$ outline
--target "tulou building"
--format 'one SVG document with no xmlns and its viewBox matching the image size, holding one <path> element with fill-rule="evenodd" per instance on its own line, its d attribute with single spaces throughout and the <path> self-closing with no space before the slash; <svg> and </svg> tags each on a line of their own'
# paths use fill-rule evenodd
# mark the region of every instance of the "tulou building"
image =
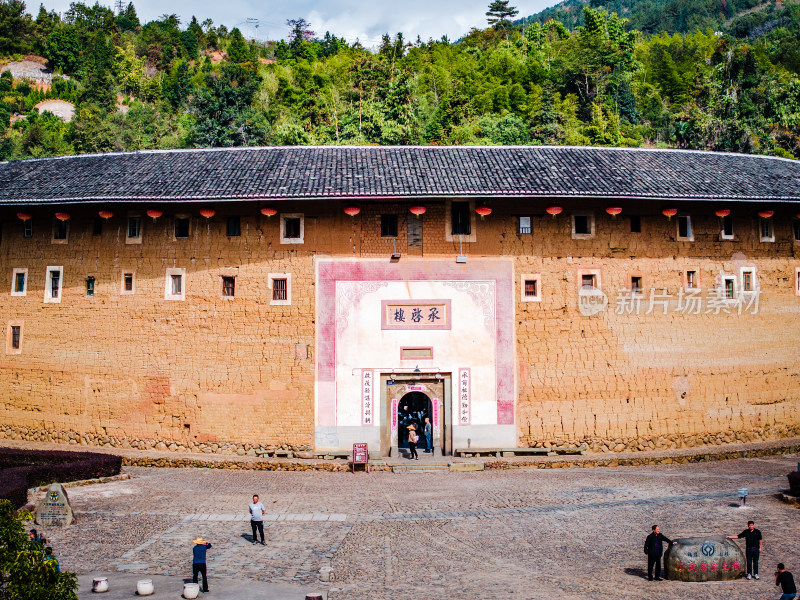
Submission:
<svg viewBox="0 0 800 600">
<path fill-rule="evenodd" d="M 779 438 L 800 434 L 800 162 L 770 157 L 667 150 L 547 147 L 279 147 L 150 152 L 63 157 L 0 164 L 0 319 L 6 335 L 0 368 L 0 437 L 95 445 L 263 455 L 280 451 L 306 456 L 349 449 L 356 441 L 385 456 L 404 448 L 407 424 L 431 420 L 437 452 L 575 444 L 600 452 Z"/>
</svg>

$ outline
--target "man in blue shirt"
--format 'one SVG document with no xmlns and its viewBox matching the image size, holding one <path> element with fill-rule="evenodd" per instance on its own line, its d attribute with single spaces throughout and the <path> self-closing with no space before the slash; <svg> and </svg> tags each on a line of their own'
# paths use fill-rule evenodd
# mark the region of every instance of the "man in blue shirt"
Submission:
<svg viewBox="0 0 800 600">
<path fill-rule="evenodd" d="M 198 584 L 198 575 L 202 573 L 203 579 L 203 585 L 202 592 L 209 592 L 208 586 L 206 564 L 206 553 L 207 549 L 211 548 L 211 544 L 205 541 L 202 537 L 199 537 L 194 540 L 193 555 L 193 582 Z"/>
</svg>

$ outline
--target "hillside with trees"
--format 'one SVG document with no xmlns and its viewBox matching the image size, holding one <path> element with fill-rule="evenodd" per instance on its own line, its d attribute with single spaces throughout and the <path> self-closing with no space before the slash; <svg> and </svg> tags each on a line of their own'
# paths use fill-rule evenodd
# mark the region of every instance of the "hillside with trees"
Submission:
<svg viewBox="0 0 800 600">
<path fill-rule="evenodd" d="M 800 158 L 800 4 L 772 4 L 776 23 L 741 37 L 728 20 L 724 30 L 700 21 L 679 28 L 634 26 L 618 13 L 634 15 L 632 7 L 609 5 L 616 13 L 576 2 L 581 19 L 538 18 L 515 24 L 516 9 L 506 0 L 493 0 L 487 8 L 487 29 L 475 29 L 460 40 L 406 40 L 401 34 L 386 36 L 374 51 L 327 32 L 319 36 L 304 19 L 288 20 L 286 39 L 264 43 L 245 39 L 240 30 L 193 17 L 186 23 L 167 13 L 155 21 L 141 22 L 132 3 L 117 14 L 104 6 L 75 3 L 62 16 L 41 8 L 34 19 L 21 0 L 0 0 L 0 56 L 4 65 L 25 59 L 41 61 L 54 73 L 48 84 L 14 78 L 6 71 L 0 78 L 0 159 L 14 159 L 90 152 L 242 145 L 353 144 L 549 144 L 671 147 L 772 154 Z M 76 105 L 70 122 L 35 107 L 43 100 L 57 98 Z M 677 0 L 643 0 L 657 6 Z M 727 6 L 751 0 L 718 0 Z"/>
</svg>

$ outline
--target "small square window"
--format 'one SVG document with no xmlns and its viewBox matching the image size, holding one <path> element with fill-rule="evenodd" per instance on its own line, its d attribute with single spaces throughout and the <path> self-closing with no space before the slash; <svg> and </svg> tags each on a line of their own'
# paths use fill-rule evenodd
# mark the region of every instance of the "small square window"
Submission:
<svg viewBox="0 0 800 600">
<path fill-rule="evenodd" d="M 32 238 L 33 234 L 32 219 L 24 220 L 23 227 L 23 238 Z"/>
<path fill-rule="evenodd" d="M 793 227 L 794 241 L 796 242 L 800 242 L 800 219 L 795 219 L 793 222 Z"/>
<path fill-rule="evenodd" d="M 12 349 L 20 349 L 21 337 L 21 326 L 17 325 L 11 325 L 11 345 Z"/>
<path fill-rule="evenodd" d="M 91 276 L 88 276 L 85 281 L 86 281 L 86 296 L 94 296 L 95 290 L 95 277 Z"/>
<path fill-rule="evenodd" d="M 631 289 L 632 293 L 636 294 L 638 293 L 642 293 L 643 288 L 642 277 L 640 276 L 631 276 Z"/>
<path fill-rule="evenodd" d="M 122 277 L 122 294 L 135 294 L 135 274 L 132 272 L 123 272 Z"/>
<path fill-rule="evenodd" d="M 452 235 L 471 235 L 471 223 L 470 202 L 455 202 L 451 202 L 451 229 Z"/>
<path fill-rule="evenodd" d="M 766 218 L 760 217 L 760 242 L 775 242 L 773 224 L 772 218 Z"/>
<path fill-rule="evenodd" d="M 285 221 L 285 238 L 292 239 L 296 239 L 300 237 L 300 218 L 286 218 Z"/>
<path fill-rule="evenodd" d="M 690 216 L 683 215 L 677 217 L 677 238 L 681 241 L 693 241 L 693 235 Z"/>
<path fill-rule="evenodd" d="M 396 238 L 398 235 L 398 216 L 393 214 L 380 214 L 381 226 L 381 237 L 386 238 Z"/>
<path fill-rule="evenodd" d="M 12 273 L 12 283 L 11 296 L 25 296 L 27 292 L 27 276 L 28 272 L 27 269 L 15 268 Z"/>
<path fill-rule="evenodd" d="M 103 226 L 103 218 L 99 217 L 95 217 L 93 224 L 93 232 L 92 232 L 94 236 L 98 236 L 102 234 Z"/>
<path fill-rule="evenodd" d="M 128 217 L 127 224 L 126 244 L 141 244 L 142 224 L 141 216 L 134 215 Z"/>
<path fill-rule="evenodd" d="M 534 279 L 525 280 L 525 295 L 527 298 L 534 297 L 538 296 L 538 281 Z"/>
<path fill-rule="evenodd" d="M 185 274 L 185 269 L 177 268 L 168 268 L 166 273 L 165 282 L 165 300 L 176 300 L 181 301 L 185 300 L 185 286 L 184 282 Z"/>
<path fill-rule="evenodd" d="M 19 320 L 15 321 L 9 321 L 7 326 L 6 349 L 6 355 L 18 355 L 22 353 L 23 337 L 23 321 Z"/>
<path fill-rule="evenodd" d="M 697 289 L 699 286 L 698 272 L 695 270 L 686 270 L 686 283 L 685 287 L 688 289 Z"/>
<path fill-rule="evenodd" d="M 742 292 L 755 292 L 757 287 L 756 272 L 754 267 L 744 267 L 740 269 L 741 277 L 741 288 Z"/>
<path fill-rule="evenodd" d="M 589 239 L 593 237 L 595 233 L 595 226 L 594 215 L 591 213 L 576 213 L 572 215 L 572 239 Z"/>
<path fill-rule="evenodd" d="M 57 219 L 53 223 L 53 238 L 52 238 L 54 242 L 66 242 L 68 235 L 68 222 Z"/>
<path fill-rule="evenodd" d="M 641 233 L 641 218 L 638 214 L 629 216 L 630 232 L 633 233 Z"/>
<path fill-rule="evenodd" d="M 726 240 L 730 240 L 734 239 L 733 221 L 731 216 L 726 216 L 721 218 L 720 238 Z"/>
<path fill-rule="evenodd" d="M 273 300 L 280 301 L 285 301 L 287 298 L 287 280 L 284 278 L 277 278 L 273 280 Z"/>
<path fill-rule="evenodd" d="M 223 296 L 232 298 L 235 294 L 235 276 L 222 276 L 222 288 Z"/>
<path fill-rule="evenodd" d="M 541 274 L 522 274 L 520 277 L 520 299 L 522 302 L 541 301 Z"/>
<path fill-rule="evenodd" d="M 189 237 L 190 220 L 188 216 L 176 216 L 174 222 L 174 235 L 175 239 L 184 239 Z"/>
<path fill-rule="evenodd" d="M 583 274 L 581 277 L 581 288 L 595 288 L 597 279 L 595 274 Z"/>
<path fill-rule="evenodd" d="M 227 224 L 226 233 L 228 237 L 236 237 L 241 236 L 241 220 L 239 216 L 229 216 L 227 219 Z"/>
<path fill-rule="evenodd" d="M 732 277 L 726 277 L 723 282 L 724 288 L 724 299 L 729 300 L 735 299 L 735 279 Z"/>
<path fill-rule="evenodd" d="M 47 267 L 46 274 L 45 294 L 44 301 L 47 303 L 60 303 L 61 299 L 63 267 Z"/>
<path fill-rule="evenodd" d="M 300 244 L 304 243 L 304 219 L 302 214 L 294 213 L 296 214 L 285 214 L 281 215 L 280 228 L 280 243 L 285 244 Z"/>
<path fill-rule="evenodd" d="M 268 276 L 268 284 L 271 291 L 270 305 L 290 305 L 292 301 L 291 282 L 291 273 L 270 273 Z"/>
<path fill-rule="evenodd" d="M 532 234 L 531 218 L 530 216 L 520 216 L 519 219 L 519 234 Z"/>
<path fill-rule="evenodd" d="M 169 277 L 171 277 L 171 293 L 174 297 L 182 294 L 182 275 L 173 274 Z"/>
</svg>

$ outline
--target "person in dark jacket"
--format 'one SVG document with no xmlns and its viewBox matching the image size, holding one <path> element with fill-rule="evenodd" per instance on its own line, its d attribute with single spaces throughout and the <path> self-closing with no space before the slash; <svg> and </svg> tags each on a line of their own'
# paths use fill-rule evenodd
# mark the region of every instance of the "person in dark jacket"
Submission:
<svg viewBox="0 0 800 600">
<path fill-rule="evenodd" d="M 211 548 L 211 543 L 204 541 L 201 536 L 194 540 L 193 555 L 193 582 L 198 583 L 198 575 L 202 573 L 203 581 L 202 592 L 209 592 L 208 586 L 206 563 L 206 553 L 207 549 Z"/>
<path fill-rule="evenodd" d="M 665 549 L 664 545 L 676 544 L 661 533 L 658 525 L 652 525 L 652 533 L 647 536 L 644 546 L 644 552 L 648 557 L 648 580 L 653 581 L 653 572 L 655 569 L 655 581 L 661 581 L 661 558 Z"/>
<path fill-rule="evenodd" d="M 793 600 L 796 598 L 797 592 L 796 586 L 792 574 L 785 570 L 785 566 L 782 562 L 777 565 L 777 570 L 775 574 L 776 578 L 776 586 L 782 586 L 782 597 L 778 600 Z"/>
</svg>

